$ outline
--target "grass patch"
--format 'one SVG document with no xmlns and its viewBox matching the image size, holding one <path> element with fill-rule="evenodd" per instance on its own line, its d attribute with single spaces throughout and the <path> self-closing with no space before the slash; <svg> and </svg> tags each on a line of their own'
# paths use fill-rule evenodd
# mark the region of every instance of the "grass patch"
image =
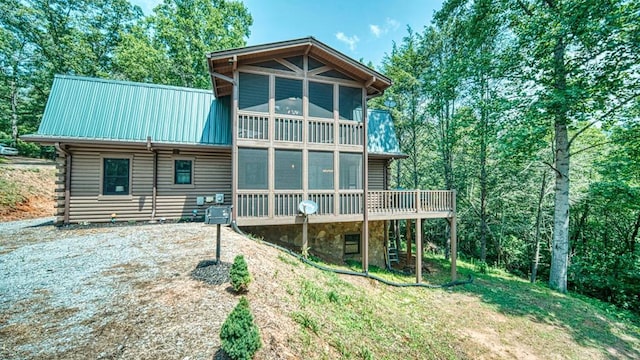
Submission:
<svg viewBox="0 0 640 360">
<path fill-rule="evenodd" d="M 322 358 L 316 349 L 327 344 L 344 359 L 403 359 L 410 358 L 433 359 L 494 358 L 507 354 L 504 349 L 509 349 L 510 356 L 519 357 L 533 356 L 543 358 L 552 353 L 564 358 L 612 358 L 640 358 L 640 320 L 637 316 L 596 300 L 574 295 L 559 294 L 540 284 L 534 285 L 494 268 L 479 268 L 478 264 L 461 261 L 457 270 L 461 278 L 473 273 L 476 279 L 472 284 L 446 289 L 403 288 L 391 287 L 372 281 L 364 283 L 331 273 L 318 272 L 314 275 L 295 279 L 293 284 L 298 290 L 289 294 L 299 309 L 289 315 L 305 334 L 300 355 L 304 358 Z M 427 275 L 429 282 L 444 283 L 449 281 L 450 262 L 437 255 L 426 256 L 424 262 L 437 271 Z M 402 277 L 372 266 L 370 272 L 382 277 L 399 279 L 408 282 L 416 281 L 413 276 Z M 360 263 L 349 262 L 347 267 L 333 266 L 361 272 Z"/>
</svg>

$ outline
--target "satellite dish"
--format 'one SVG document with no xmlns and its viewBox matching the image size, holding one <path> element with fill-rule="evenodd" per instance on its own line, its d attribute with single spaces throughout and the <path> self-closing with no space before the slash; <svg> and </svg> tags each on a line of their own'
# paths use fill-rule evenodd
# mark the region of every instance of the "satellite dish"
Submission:
<svg viewBox="0 0 640 360">
<path fill-rule="evenodd" d="M 305 215 L 305 216 L 310 215 L 316 213 L 318 209 L 318 204 L 311 200 L 305 200 L 301 202 L 300 203 L 298 207 L 299 211 L 299 212 Z"/>
</svg>

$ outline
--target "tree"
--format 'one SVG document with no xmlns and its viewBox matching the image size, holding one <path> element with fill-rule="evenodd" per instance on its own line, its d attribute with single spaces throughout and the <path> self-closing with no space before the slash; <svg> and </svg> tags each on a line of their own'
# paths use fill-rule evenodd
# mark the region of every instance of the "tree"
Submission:
<svg viewBox="0 0 640 360">
<path fill-rule="evenodd" d="M 259 350 L 262 344 L 260 338 L 259 330 L 254 321 L 247 299 L 243 295 L 238 304 L 229 315 L 223 324 L 220 333 L 221 347 L 229 357 L 233 359 L 244 360 L 252 359 L 254 354 Z"/>
<path fill-rule="evenodd" d="M 237 255 L 234 259 L 234 261 L 230 270 L 230 277 L 232 286 L 235 292 L 246 292 L 251 281 L 251 277 L 249 272 L 248 267 L 243 255 Z"/>
<path fill-rule="evenodd" d="M 550 287 L 562 292 L 567 291 L 567 271 L 569 260 L 569 190 L 570 150 L 572 142 L 582 131 L 599 122 L 610 120 L 612 115 L 623 108 L 640 95 L 640 78 L 637 67 L 638 53 L 633 41 L 637 40 L 638 23 L 637 18 L 639 4 L 622 0 L 592 1 L 562 0 L 520 0 L 509 4 L 511 24 L 510 29 L 516 37 L 524 61 L 522 71 L 527 80 L 532 101 L 531 106 L 537 108 L 541 119 L 549 122 L 554 134 L 554 163 L 550 164 L 555 173 L 555 198 L 551 272 L 549 279 Z M 569 129 L 578 129 L 569 137 Z"/>
<path fill-rule="evenodd" d="M 119 77 L 141 81 L 149 81 L 166 84 L 206 89 L 210 88 L 210 83 L 205 54 L 212 51 L 240 47 L 245 45 L 245 40 L 250 34 L 249 28 L 253 21 L 246 7 L 241 2 L 222 0 L 196 0 L 190 1 L 164 0 L 144 22 L 140 24 L 127 34 L 116 50 L 116 66 Z"/>
</svg>

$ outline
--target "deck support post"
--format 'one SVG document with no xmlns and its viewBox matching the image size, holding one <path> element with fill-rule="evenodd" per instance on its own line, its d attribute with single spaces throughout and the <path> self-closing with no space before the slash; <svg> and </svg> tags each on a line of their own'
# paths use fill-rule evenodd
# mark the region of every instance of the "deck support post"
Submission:
<svg viewBox="0 0 640 360">
<path fill-rule="evenodd" d="M 415 236 L 416 244 L 416 283 L 422 283 L 422 257 L 423 253 L 422 244 L 422 219 L 418 218 L 416 220 Z"/>
<path fill-rule="evenodd" d="M 303 224 L 302 239 L 302 247 L 301 252 L 302 256 L 306 259 L 308 255 L 308 217 L 305 213 L 304 218 Z"/>
<path fill-rule="evenodd" d="M 362 93 L 363 114 L 362 125 L 363 130 L 362 132 L 363 154 L 362 174 L 363 180 L 363 202 L 362 206 L 363 218 L 363 227 L 362 231 L 363 235 L 362 240 L 363 245 L 362 254 L 362 265 L 363 271 L 366 275 L 368 272 L 369 258 L 369 219 L 368 182 L 368 134 L 367 121 L 368 123 L 367 114 L 367 90 L 363 88 Z"/>
<path fill-rule="evenodd" d="M 451 261 L 451 275 L 452 281 L 455 281 L 457 277 L 457 235 L 456 222 L 457 218 L 456 211 L 456 192 L 454 189 L 452 195 L 452 206 L 453 210 L 452 213 L 452 217 L 449 219 L 450 223 L 450 227 Z"/>
</svg>

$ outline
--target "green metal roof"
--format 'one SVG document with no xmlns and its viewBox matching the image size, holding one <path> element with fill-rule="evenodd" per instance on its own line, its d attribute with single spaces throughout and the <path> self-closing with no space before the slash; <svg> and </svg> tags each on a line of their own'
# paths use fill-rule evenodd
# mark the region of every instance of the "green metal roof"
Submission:
<svg viewBox="0 0 640 360">
<path fill-rule="evenodd" d="M 154 143 L 170 143 L 216 145 L 231 145 L 231 128 L 229 98 L 214 99 L 212 91 L 139 83 L 72 76 L 63 76 L 57 75 L 54 79 L 53 85 L 37 135 L 39 138 L 54 137 L 106 140 L 133 141 L 146 141 L 149 135 Z"/>
<path fill-rule="evenodd" d="M 103 140 L 133 142 L 145 142 L 150 135 L 152 143 L 218 145 L 227 146 L 231 144 L 231 127 L 230 102 L 228 97 L 215 99 L 212 91 L 150 84 L 82 77 L 56 75 L 38 132 L 35 136 L 28 136 L 36 141 L 51 139 Z M 390 113 L 382 110 L 368 110 L 368 149 L 371 154 L 402 157 Z M 356 120 L 361 121 L 362 113 L 356 113 Z"/>
<path fill-rule="evenodd" d="M 367 112 L 368 153 L 396 157 L 407 157 L 401 152 L 397 138 L 391 114 L 387 110 L 368 109 Z M 355 111 L 354 116 L 355 120 L 361 122 L 362 120 L 362 111 Z"/>
</svg>

